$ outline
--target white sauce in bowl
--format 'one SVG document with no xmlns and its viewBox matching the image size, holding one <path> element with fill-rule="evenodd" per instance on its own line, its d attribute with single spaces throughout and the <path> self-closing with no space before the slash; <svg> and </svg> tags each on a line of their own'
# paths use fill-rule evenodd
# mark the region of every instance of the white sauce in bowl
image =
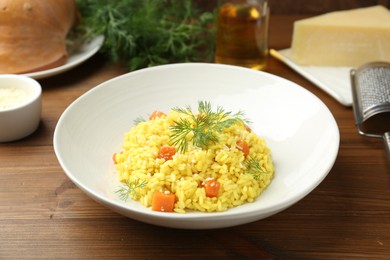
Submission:
<svg viewBox="0 0 390 260">
<path fill-rule="evenodd" d="M 0 110 L 12 108 L 16 107 L 26 102 L 30 96 L 28 92 L 24 90 L 19 88 L 7 87 L 0 87 Z"/>
</svg>

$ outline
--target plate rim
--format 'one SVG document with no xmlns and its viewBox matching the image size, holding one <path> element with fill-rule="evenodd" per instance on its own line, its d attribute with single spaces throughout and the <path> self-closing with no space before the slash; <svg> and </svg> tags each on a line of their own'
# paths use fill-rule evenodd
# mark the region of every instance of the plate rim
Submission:
<svg viewBox="0 0 390 260">
<path fill-rule="evenodd" d="M 57 75 L 66 72 L 79 65 L 86 61 L 99 51 L 103 44 L 105 37 L 102 35 L 98 35 L 84 43 L 79 46 L 78 50 L 84 49 L 77 59 L 70 61 L 69 60 L 73 55 L 73 57 L 77 54 L 71 53 L 69 56 L 66 63 L 60 66 L 53 68 L 45 70 L 22 74 L 18 74 L 25 76 L 30 77 L 34 79 L 41 79 Z"/>
</svg>

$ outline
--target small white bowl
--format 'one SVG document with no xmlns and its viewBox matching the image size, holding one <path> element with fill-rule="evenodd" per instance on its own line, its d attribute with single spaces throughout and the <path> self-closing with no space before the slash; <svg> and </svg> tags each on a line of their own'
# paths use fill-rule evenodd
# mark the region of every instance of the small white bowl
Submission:
<svg viewBox="0 0 390 260">
<path fill-rule="evenodd" d="M 0 79 L 0 142 L 7 142 L 21 139 L 33 133 L 38 128 L 41 115 L 41 97 L 42 89 L 40 84 L 35 80 L 26 76 L 9 74 L 1 74 Z M 23 94 L 24 98 L 20 100 L 14 99 L 15 103 L 9 106 L 3 106 L 1 102 L 7 97 L 1 95 L 7 95 L 11 90 L 14 96 L 19 94 Z M 11 98 L 9 95 L 7 98 Z"/>
</svg>

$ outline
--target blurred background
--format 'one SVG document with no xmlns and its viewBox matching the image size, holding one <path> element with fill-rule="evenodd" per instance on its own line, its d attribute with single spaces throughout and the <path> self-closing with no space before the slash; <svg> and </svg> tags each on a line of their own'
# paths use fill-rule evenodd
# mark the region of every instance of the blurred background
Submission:
<svg viewBox="0 0 390 260">
<path fill-rule="evenodd" d="M 390 8 L 390 0 L 269 0 L 272 15 L 273 14 L 314 14 L 312 15 L 338 10 L 349 9 L 361 7 L 365 7 L 379 4 Z M 208 10 L 210 10 L 214 8 L 218 2 L 218 0 L 196 0 L 199 4 L 199 5 Z"/>
</svg>

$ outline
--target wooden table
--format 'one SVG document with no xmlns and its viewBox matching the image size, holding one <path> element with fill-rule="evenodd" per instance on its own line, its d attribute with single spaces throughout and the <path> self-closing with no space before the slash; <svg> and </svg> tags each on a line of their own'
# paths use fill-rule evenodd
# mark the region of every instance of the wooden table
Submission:
<svg viewBox="0 0 390 260">
<path fill-rule="evenodd" d="M 215 257 L 225 258 L 278 259 L 327 259 L 331 258 L 354 259 L 390 259 L 390 173 L 388 169 L 382 140 L 362 137 L 357 133 L 351 108 L 343 106 L 308 81 L 280 62 L 270 57 L 267 71 L 295 82 L 317 95 L 330 109 L 337 121 L 341 136 L 339 153 L 334 166 L 323 182 L 305 198 L 285 211 L 260 221 L 231 228 L 215 230 L 175 230 L 145 224 L 124 217 L 100 205 L 88 197 L 69 180 L 61 168 L 53 151 L 53 133 L 57 122 L 64 109 L 82 94 L 104 81 L 127 72 L 119 66 L 107 63 L 102 56 L 96 55 L 84 64 L 66 73 L 39 81 L 43 87 L 43 100 L 41 125 L 33 135 L 20 141 L 0 144 L 0 259 L 24 258 L 55 259 L 67 258 L 76 259 L 112 259 L 116 258 L 157 259 Z M 293 16 L 271 16 L 270 47 L 277 49 L 289 47 L 292 34 L 292 21 L 303 17 Z"/>
</svg>

